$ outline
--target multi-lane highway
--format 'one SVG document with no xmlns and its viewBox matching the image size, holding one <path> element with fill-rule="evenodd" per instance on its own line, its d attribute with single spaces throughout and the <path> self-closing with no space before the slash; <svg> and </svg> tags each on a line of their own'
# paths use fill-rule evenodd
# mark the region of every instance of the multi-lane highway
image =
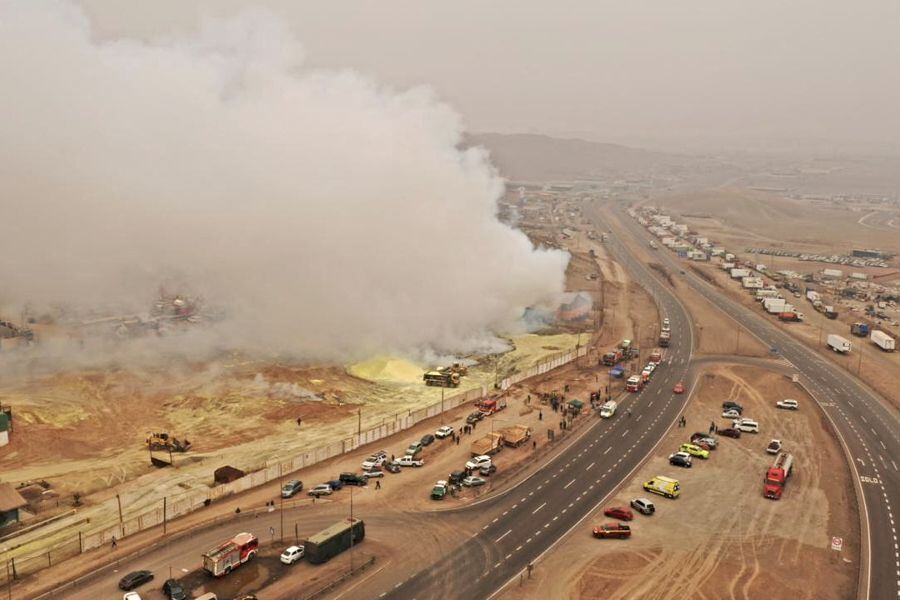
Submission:
<svg viewBox="0 0 900 600">
<path fill-rule="evenodd" d="M 863 513 L 863 561 L 860 584 L 860 597 L 876 599 L 900 598 L 900 546 L 898 540 L 900 513 L 893 514 L 900 506 L 900 422 L 896 411 L 890 404 L 851 375 L 799 341 L 783 330 L 784 326 L 736 302 L 702 279 L 686 270 L 684 275 L 679 275 L 683 267 L 675 256 L 661 248 L 658 261 L 773 350 L 794 365 L 801 382 L 815 397 L 834 427 L 850 455 L 852 469 L 858 481 L 857 488 L 861 493 L 860 509 Z M 619 212 L 619 221 L 626 233 L 645 245 L 650 238 L 649 233 L 623 212 Z"/>
<path fill-rule="evenodd" d="M 411 599 L 444 598 L 487 598 L 523 572 L 573 527 L 578 535 L 590 535 L 589 523 L 582 521 L 636 469 L 681 414 L 688 395 L 676 396 L 672 392 L 675 383 L 684 379 L 688 370 L 692 349 L 691 321 L 684 308 L 641 263 L 625 252 L 622 246 L 614 243 L 610 249 L 629 271 L 634 279 L 656 299 L 662 317 L 669 317 L 674 338 L 663 365 L 640 394 L 631 394 L 620 407 L 615 419 L 607 421 L 596 418 L 565 451 L 512 491 L 475 507 L 461 509 L 473 515 L 473 520 L 486 520 L 465 542 L 455 547 L 435 564 L 422 565 L 420 569 L 382 586 L 372 585 L 358 596 Z M 633 495 L 647 495 L 638 488 Z"/>
</svg>

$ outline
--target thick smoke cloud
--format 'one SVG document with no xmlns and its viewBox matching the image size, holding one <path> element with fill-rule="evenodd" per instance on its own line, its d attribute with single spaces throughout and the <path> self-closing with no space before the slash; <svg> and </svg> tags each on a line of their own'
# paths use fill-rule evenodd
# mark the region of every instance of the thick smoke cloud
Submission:
<svg viewBox="0 0 900 600">
<path fill-rule="evenodd" d="M 231 347 L 289 353 L 313 359 L 337 359 L 388 351 L 466 352 L 490 339 L 492 332 L 513 326 L 526 306 L 548 300 L 562 291 L 567 254 L 534 248 L 524 234 L 497 221 L 495 207 L 503 185 L 483 149 L 461 149 L 461 118 L 426 88 L 390 90 L 352 71 L 315 70 L 304 66 L 302 49 L 283 24 L 267 13 L 254 12 L 226 21 L 206 22 L 193 37 L 147 43 L 130 40 L 96 41 L 81 10 L 62 2 L 5 2 L 0 7 L 0 195 L 3 221 L 0 306 L 35 305 L 148 308 L 162 280 L 176 278 L 226 310 L 227 317 L 215 330 L 219 342 Z"/>
</svg>

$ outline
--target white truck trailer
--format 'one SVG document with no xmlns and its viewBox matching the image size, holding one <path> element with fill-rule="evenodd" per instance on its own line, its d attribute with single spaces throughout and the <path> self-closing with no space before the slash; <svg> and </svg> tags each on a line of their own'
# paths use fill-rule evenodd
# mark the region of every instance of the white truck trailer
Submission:
<svg viewBox="0 0 900 600">
<path fill-rule="evenodd" d="M 882 350 L 887 352 L 891 352 L 895 350 L 896 343 L 895 339 L 886 333 L 879 330 L 873 330 L 870 336 L 871 341 Z"/>
<path fill-rule="evenodd" d="M 840 335 L 832 334 L 827 335 L 827 344 L 833 351 L 841 353 L 849 353 L 851 349 L 851 342 Z"/>
</svg>

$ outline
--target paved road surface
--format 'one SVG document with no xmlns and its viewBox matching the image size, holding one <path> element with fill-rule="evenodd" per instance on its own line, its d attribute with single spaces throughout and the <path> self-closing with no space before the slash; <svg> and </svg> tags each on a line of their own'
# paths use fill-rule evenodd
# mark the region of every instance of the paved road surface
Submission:
<svg viewBox="0 0 900 600">
<path fill-rule="evenodd" d="M 857 378 L 818 354 L 782 329 L 791 325 L 780 324 L 726 297 L 722 292 L 692 273 L 666 249 L 659 249 L 660 262 L 730 316 L 795 366 L 803 384 L 812 392 L 850 450 L 856 474 L 863 490 L 864 510 L 870 538 L 871 569 L 868 577 L 863 573 L 862 587 L 865 597 L 876 599 L 900 598 L 900 546 L 898 542 L 899 512 L 895 517 L 893 510 L 900 507 L 900 417 L 886 400 L 859 382 Z M 619 218 L 630 234 L 646 244 L 651 235 L 622 211 Z M 686 275 L 679 275 L 684 268 Z"/>
</svg>

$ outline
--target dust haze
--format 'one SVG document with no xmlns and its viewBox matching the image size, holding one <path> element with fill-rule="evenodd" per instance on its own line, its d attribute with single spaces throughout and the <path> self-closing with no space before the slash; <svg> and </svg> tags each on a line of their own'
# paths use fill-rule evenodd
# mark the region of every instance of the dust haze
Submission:
<svg viewBox="0 0 900 600">
<path fill-rule="evenodd" d="M 104 314 L 146 310 L 166 280 L 185 293 L 200 294 L 224 316 L 215 325 L 163 343 L 168 349 L 227 348 L 284 353 L 311 359 L 347 359 L 378 352 L 467 352 L 491 343 L 495 332 L 515 327 L 525 308 L 555 298 L 562 290 L 567 253 L 535 248 L 523 233 L 499 222 L 495 212 L 504 184 L 482 148 L 463 148 L 461 118 L 428 88 L 392 89 L 350 70 L 313 69 L 305 66 L 302 45 L 279 19 L 261 10 L 203 22 L 197 33 L 148 40 L 96 39 L 82 10 L 64 2 L 0 4 L 0 111 L 0 194 L 3 211 L 0 306 L 13 315 L 25 305 Z M 145 351 L 152 353 L 157 342 L 144 340 Z"/>
</svg>

